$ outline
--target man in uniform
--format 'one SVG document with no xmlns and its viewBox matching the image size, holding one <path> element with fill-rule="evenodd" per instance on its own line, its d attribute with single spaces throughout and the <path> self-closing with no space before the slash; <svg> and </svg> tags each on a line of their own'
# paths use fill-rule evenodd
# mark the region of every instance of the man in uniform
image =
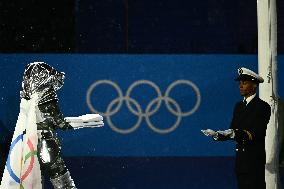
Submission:
<svg viewBox="0 0 284 189">
<path fill-rule="evenodd" d="M 269 104 L 260 99 L 256 94 L 258 84 L 264 82 L 263 78 L 254 72 L 246 68 L 240 68 L 238 71 L 238 76 L 235 80 L 239 82 L 240 95 L 243 96 L 243 100 L 239 102 L 235 105 L 232 121 L 229 129 L 224 131 L 218 131 L 216 132 L 210 129 L 201 131 L 207 136 L 212 136 L 215 141 L 236 140 L 236 155 L 235 168 L 238 186 L 241 189 L 266 189 L 265 178 L 265 164 L 266 160 L 265 153 L 265 138 L 267 125 L 270 119 L 271 111 Z"/>
</svg>

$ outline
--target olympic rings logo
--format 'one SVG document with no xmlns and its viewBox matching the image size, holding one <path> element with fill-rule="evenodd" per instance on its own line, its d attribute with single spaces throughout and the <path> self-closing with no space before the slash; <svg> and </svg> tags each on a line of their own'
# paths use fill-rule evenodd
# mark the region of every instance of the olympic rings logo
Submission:
<svg viewBox="0 0 284 189">
<path fill-rule="evenodd" d="M 32 171 L 35 160 L 35 158 L 34 156 L 38 155 L 37 154 L 36 150 L 35 150 L 33 145 L 30 139 L 28 139 L 27 143 L 30 150 L 30 152 L 29 153 L 25 155 L 24 164 L 30 157 L 30 161 L 26 171 L 25 170 L 24 174 L 20 176 L 22 177 L 18 177 L 12 169 L 10 160 L 12 151 L 15 146 L 19 141 L 23 141 L 23 134 L 20 134 L 11 144 L 11 148 L 9 153 L 6 166 L 7 166 L 7 169 L 10 175 L 14 181 L 20 184 L 20 188 L 22 189 L 24 188 L 22 184 L 22 183 L 28 176 L 31 172 Z"/>
<path fill-rule="evenodd" d="M 100 80 L 95 82 L 88 88 L 86 97 L 87 105 L 93 113 L 98 113 L 105 117 L 110 128 L 114 131 L 121 134 L 128 134 L 134 132 L 140 125 L 144 117 L 149 128 L 155 132 L 161 134 L 166 134 L 174 131 L 179 125 L 183 117 L 189 116 L 196 112 L 200 105 L 201 101 L 201 94 L 199 89 L 192 81 L 186 80 L 177 80 L 170 84 L 167 88 L 163 96 L 160 89 L 154 82 L 147 80 L 140 80 L 136 81 L 129 86 L 124 97 L 122 90 L 115 82 L 108 80 Z M 117 98 L 113 99 L 108 105 L 105 112 L 96 109 L 93 105 L 91 101 L 91 97 L 95 90 L 99 85 L 108 85 L 112 87 L 116 90 L 117 94 Z M 192 88 L 196 96 L 196 101 L 194 106 L 189 110 L 183 113 L 180 106 L 174 98 L 170 97 L 171 91 L 178 85 L 186 85 L 191 88 Z M 164 101 L 167 108 L 170 113 L 176 116 L 176 120 L 174 124 L 168 128 L 164 129 L 158 128 L 151 122 L 150 117 L 154 115 L 161 107 L 162 101 Z M 111 117 L 117 113 L 120 109 L 123 103 L 124 101 L 128 109 L 131 113 L 138 117 L 137 122 L 131 127 L 126 129 L 122 129 L 116 126 L 112 121 Z M 141 85 L 147 85 L 154 89 L 156 93 L 157 97 L 151 100 L 146 107 L 145 111 L 142 110 L 141 106 L 131 95 L 134 89 Z M 174 107 L 173 109 L 172 104 Z"/>
</svg>

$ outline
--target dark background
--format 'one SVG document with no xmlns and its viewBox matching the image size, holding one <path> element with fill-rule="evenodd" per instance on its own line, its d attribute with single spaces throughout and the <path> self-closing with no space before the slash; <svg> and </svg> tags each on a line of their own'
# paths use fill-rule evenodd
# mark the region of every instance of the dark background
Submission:
<svg viewBox="0 0 284 189">
<path fill-rule="evenodd" d="M 133 0 L 86 0 L 82 1 L 78 0 L 45 1 L 33 0 L 23 1 L 0 1 L 0 53 L 25 53 L 29 52 L 54 53 L 173 53 L 191 53 L 248 54 L 257 54 L 257 5 L 255 1 L 240 0 L 236 1 L 216 0 L 205 0 L 201 1 L 181 0 L 176 1 L 166 0 L 145 0 L 141 1 Z M 284 29 L 284 15 L 281 11 L 284 7 L 284 1 L 278 1 L 278 53 L 284 53 L 284 41 L 283 37 Z"/>
</svg>

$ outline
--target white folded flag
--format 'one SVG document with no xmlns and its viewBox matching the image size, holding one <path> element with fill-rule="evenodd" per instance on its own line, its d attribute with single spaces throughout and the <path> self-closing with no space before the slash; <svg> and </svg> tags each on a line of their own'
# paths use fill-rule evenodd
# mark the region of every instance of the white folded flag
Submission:
<svg viewBox="0 0 284 189">
<path fill-rule="evenodd" d="M 75 129 L 77 129 L 87 127 L 100 127 L 104 126 L 104 125 L 103 121 L 98 121 L 100 122 L 92 122 L 82 123 L 74 122 L 70 122 L 70 125 Z"/>
<path fill-rule="evenodd" d="M 217 132 L 211 129 L 207 129 L 205 130 L 201 130 L 202 133 L 207 136 L 216 136 Z"/>
<path fill-rule="evenodd" d="M 67 117 L 65 118 L 66 122 L 68 122 L 74 129 L 78 129 L 92 127 L 100 127 L 104 126 L 103 119 L 103 117 L 101 115 L 97 114 L 87 114 L 76 117 Z"/>
<path fill-rule="evenodd" d="M 20 111 L 16 125 L 8 157 L 3 175 L 1 184 L 0 189 L 42 189 L 41 176 L 41 172 L 37 154 L 37 147 L 38 141 L 36 119 L 37 103 L 38 97 L 35 93 L 30 100 L 21 99 L 20 107 Z"/>
<path fill-rule="evenodd" d="M 82 115 L 77 117 L 65 117 L 65 120 L 68 122 L 78 123 L 87 122 L 93 122 L 102 121 L 103 119 L 103 117 L 101 115 L 97 114 L 84 114 L 86 115 Z"/>
</svg>

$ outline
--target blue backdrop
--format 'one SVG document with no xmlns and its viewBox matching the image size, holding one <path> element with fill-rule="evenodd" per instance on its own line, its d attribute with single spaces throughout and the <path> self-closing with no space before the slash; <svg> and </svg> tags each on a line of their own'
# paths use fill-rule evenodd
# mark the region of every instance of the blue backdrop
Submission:
<svg viewBox="0 0 284 189">
<path fill-rule="evenodd" d="M 244 66 L 257 71 L 257 56 L 251 55 L 247 56 L 235 55 L 99 55 L 39 54 L 10 54 L 0 56 L 1 65 L 0 118 L 2 124 L 12 132 L 19 112 L 19 92 L 21 85 L 22 74 L 27 63 L 38 61 L 43 61 L 66 73 L 65 85 L 59 92 L 61 110 L 65 116 L 75 116 L 92 112 L 92 108 L 97 110 L 104 115 L 105 127 L 93 129 L 84 129 L 73 131 L 59 132 L 63 142 L 63 153 L 67 156 L 230 156 L 234 154 L 233 143 L 214 143 L 208 138 L 201 134 L 200 129 L 208 128 L 217 129 L 226 129 L 230 123 L 234 103 L 241 99 L 238 90 L 238 84 L 233 80 L 237 73 L 237 68 Z M 279 72 L 283 74 L 283 57 L 279 57 Z M 282 93 L 281 76 L 279 73 L 279 80 L 280 92 Z M 168 90 L 168 94 L 166 99 L 166 90 Z"/>
<path fill-rule="evenodd" d="M 234 103 L 240 99 L 238 88 L 238 84 L 233 80 L 236 76 L 236 71 L 241 65 L 257 71 L 257 56 L 253 55 L 246 56 L 238 55 L 96 55 L 66 54 L 1 54 L 0 59 L 1 66 L 0 115 L 0 131 L 2 143 L 11 140 L 8 135 L 13 132 L 19 110 L 19 94 L 24 68 L 27 63 L 38 61 L 43 61 L 66 73 L 66 79 L 64 87 L 59 91 L 60 107 L 65 116 L 75 116 L 90 113 L 95 109 L 104 115 L 105 127 L 101 128 L 59 132 L 62 140 L 64 159 L 78 188 L 82 189 L 86 188 L 117 189 L 154 189 L 159 188 L 170 189 L 174 188 L 185 189 L 203 189 L 237 188 L 234 172 L 234 144 L 230 142 L 217 143 L 201 134 L 200 129 L 206 128 L 219 129 L 225 129 L 229 127 Z M 284 91 L 283 86 L 284 74 L 283 56 L 279 56 L 278 63 L 279 95 L 283 98 Z M 45 189 L 53 188 L 46 178 Z M 2 165 L 6 158 L 1 158 Z"/>
</svg>

